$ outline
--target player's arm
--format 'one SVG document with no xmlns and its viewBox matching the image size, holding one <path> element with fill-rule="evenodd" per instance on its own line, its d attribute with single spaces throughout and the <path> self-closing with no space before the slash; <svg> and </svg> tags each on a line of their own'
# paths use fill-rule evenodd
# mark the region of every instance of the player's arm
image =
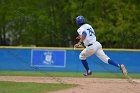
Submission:
<svg viewBox="0 0 140 93">
<path fill-rule="evenodd" d="M 81 36 L 80 34 L 80 39 L 78 43 L 74 45 L 75 48 L 79 47 L 86 37 L 87 34 L 84 30 Z"/>
</svg>

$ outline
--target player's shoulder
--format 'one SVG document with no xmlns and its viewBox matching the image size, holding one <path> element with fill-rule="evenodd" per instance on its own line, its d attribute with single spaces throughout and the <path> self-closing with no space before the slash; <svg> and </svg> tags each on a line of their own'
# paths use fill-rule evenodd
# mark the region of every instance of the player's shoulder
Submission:
<svg viewBox="0 0 140 93">
<path fill-rule="evenodd" d="M 91 25 L 88 24 L 84 24 L 78 28 L 78 30 L 82 30 L 88 27 L 89 26 Z"/>
<path fill-rule="evenodd" d="M 89 24 L 85 24 L 85 27 L 93 27 Z"/>
<path fill-rule="evenodd" d="M 84 31 L 88 28 L 91 28 L 91 25 L 87 24 L 83 24 L 82 26 L 77 29 L 77 31 L 78 33 Z"/>
<path fill-rule="evenodd" d="M 77 30 L 78 33 L 84 30 L 84 26 L 83 28 L 84 25 L 80 26 Z"/>
<path fill-rule="evenodd" d="M 77 31 L 79 34 L 82 30 L 83 32 L 83 27 L 82 29 L 81 27 L 77 29 Z"/>
<path fill-rule="evenodd" d="M 80 27 L 83 29 L 91 28 L 91 25 L 87 24 L 85 24 Z"/>
</svg>

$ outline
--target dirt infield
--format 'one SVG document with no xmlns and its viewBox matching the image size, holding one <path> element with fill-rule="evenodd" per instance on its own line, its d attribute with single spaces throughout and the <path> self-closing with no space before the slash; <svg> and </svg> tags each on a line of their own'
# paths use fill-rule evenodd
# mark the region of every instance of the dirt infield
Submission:
<svg viewBox="0 0 140 93">
<path fill-rule="evenodd" d="M 0 81 L 7 81 L 24 82 L 28 82 L 45 83 L 58 83 L 75 84 L 79 84 L 79 86 L 77 87 L 64 90 L 63 90 L 52 92 L 50 93 L 140 93 L 140 81 L 139 79 L 135 80 L 137 82 L 130 82 L 125 79 L 111 79 L 95 78 L 76 78 L 60 77 L 31 77 L 27 76 L 29 77 L 23 76 L 0 76 Z"/>
</svg>

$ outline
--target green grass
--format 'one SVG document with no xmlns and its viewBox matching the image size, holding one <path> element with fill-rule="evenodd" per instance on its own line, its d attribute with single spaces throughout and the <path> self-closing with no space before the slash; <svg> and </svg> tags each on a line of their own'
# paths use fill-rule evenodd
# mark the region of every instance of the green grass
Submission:
<svg viewBox="0 0 140 93">
<path fill-rule="evenodd" d="M 70 84 L 58 84 L 44 83 L 33 83 L 29 82 L 31 83 L 27 82 L 12 82 L 4 81 L 0 81 L 0 93 L 46 93 L 50 91 L 54 91 L 68 88 L 75 87 L 78 85 Z"/>
<path fill-rule="evenodd" d="M 46 93 L 50 91 L 62 90 L 63 89 L 74 87 L 79 86 L 75 84 L 58 84 L 52 83 L 54 84 L 48 83 L 39 83 L 23 82 L 16 82 L 0 81 L 0 93 Z M 41 71 L 43 72 L 37 71 L 0 71 L 0 76 L 26 76 L 43 77 L 76 77 L 74 78 L 78 77 L 83 78 L 83 73 L 79 72 L 49 72 Z M 93 73 L 93 75 L 89 77 L 92 78 L 124 78 L 122 79 L 126 78 L 120 73 Z M 140 74 L 130 74 L 128 75 L 132 78 L 135 78 L 140 79 Z"/>
<path fill-rule="evenodd" d="M 0 76 L 33 76 L 38 77 L 36 76 L 49 77 L 83 77 L 82 73 L 83 74 L 84 73 L 78 72 L 49 72 L 41 71 L 43 72 L 39 71 L 0 71 Z M 94 78 L 126 78 L 120 73 L 92 73 L 94 74 L 91 76 L 89 77 Z M 131 76 L 129 77 L 140 79 L 140 74 L 128 74 L 128 76 Z"/>
</svg>

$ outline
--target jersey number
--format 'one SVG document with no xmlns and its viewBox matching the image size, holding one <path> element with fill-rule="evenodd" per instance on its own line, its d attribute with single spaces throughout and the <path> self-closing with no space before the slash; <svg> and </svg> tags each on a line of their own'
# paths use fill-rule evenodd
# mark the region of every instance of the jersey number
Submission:
<svg viewBox="0 0 140 93">
<path fill-rule="evenodd" d="M 90 28 L 86 30 L 90 31 L 89 32 L 89 34 L 91 37 L 94 33 L 95 36 L 95 32 L 92 32 L 94 31 Z"/>
</svg>

